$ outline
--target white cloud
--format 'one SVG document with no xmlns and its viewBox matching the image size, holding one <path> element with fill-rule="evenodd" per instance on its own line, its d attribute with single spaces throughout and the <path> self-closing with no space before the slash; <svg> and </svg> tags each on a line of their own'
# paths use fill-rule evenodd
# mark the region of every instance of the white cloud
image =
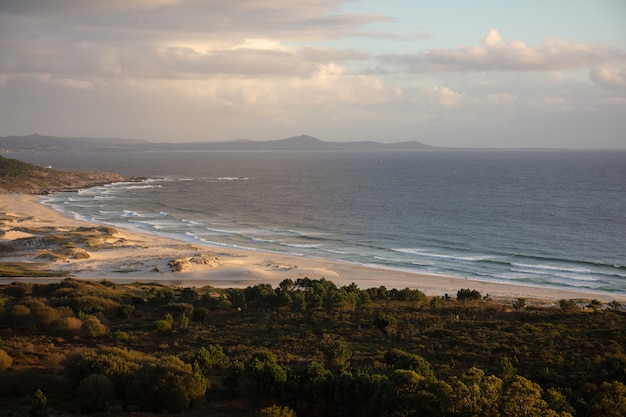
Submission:
<svg viewBox="0 0 626 417">
<path fill-rule="evenodd" d="M 91 82 L 83 80 L 79 80 L 68 78 L 55 78 L 50 74 L 41 74 L 37 76 L 37 80 L 42 83 L 46 83 L 58 85 L 75 89 L 82 89 L 80 90 L 88 89 L 92 89 L 93 85 Z"/>
<path fill-rule="evenodd" d="M 486 102 L 490 105 L 498 107 L 511 107 L 515 105 L 518 101 L 517 97 L 507 93 L 496 93 L 487 95 Z"/>
<path fill-rule="evenodd" d="M 268 39 L 251 39 L 247 38 L 241 43 L 234 46 L 230 48 L 231 50 L 246 49 L 260 50 L 277 51 L 292 53 L 293 49 L 281 44 L 281 42 Z"/>
<path fill-rule="evenodd" d="M 609 64 L 604 64 L 596 67 L 592 67 L 590 71 L 590 77 L 593 82 L 607 89 L 617 89 L 626 88 L 626 69 L 617 67 Z"/>
<path fill-rule="evenodd" d="M 568 100 L 562 97 L 555 96 L 553 97 L 545 97 L 534 100 L 531 101 L 531 105 L 537 109 L 541 111 L 548 112 L 562 112 L 571 111 L 575 109 L 574 104 L 569 102 Z"/>
<path fill-rule="evenodd" d="M 453 72 L 476 71 L 549 71 L 568 70 L 587 67 L 597 64 L 610 56 L 609 52 L 598 46 L 589 43 L 573 42 L 557 38 L 546 38 L 536 47 L 531 46 L 522 41 L 516 40 L 505 42 L 497 29 L 492 29 L 481 41 L 481 45 L 470 47 L 462 47 L 455 49 L 435 49 L 412 55 L 398 56 L 388 55 L 381 58 L 407 65 L 413 72 L 448 71 Z"/>
<path fill-rule="evenodd" d="M 422 101 L 432 105 L 433 104 L 442 109 L 452 109 L 460 107 L 467 99 L 466 94 L 456 92 L 445 86 L 431 86 L 420 89 L 418 96 L 418 101 Z"/>
</svg>

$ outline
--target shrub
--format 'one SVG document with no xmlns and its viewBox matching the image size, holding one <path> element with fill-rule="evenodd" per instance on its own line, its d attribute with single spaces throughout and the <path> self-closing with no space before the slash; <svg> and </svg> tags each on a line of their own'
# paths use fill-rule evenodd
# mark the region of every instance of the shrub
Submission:
<svg viewBox="0 0 626 417">
<path fill-rule="evenodd" d="M 8 369 L 12 367 L 13 360 L 11 356 L 8 355 L 6 351 L 0 349 L 0 372 Z"/>
<path fill-rule="evenodd" d="M 97 317 L 90 315 L 85 315 L 82 320 L 83 320 L 83 324 L 81 329 L 83 334 L 86 336 L 94 338 L 101 336 L 107 333 L 107 329 L 105 325 L 101 323 Z"/>
<path fill-rule="evenodd" d="M 461 289 L 457 291 L 457 300 L 462 302 L 471 301 L 479 301 L 483 298 L 482 297 L 479 291 L 475 290 L 465 289 Z"/>
<path fill-rule="evenodd" d="M 171 313 L 175 313 L 184 314 L 188 317 L 190 317 L 193 315 L 193 311 L 194 309 L 193 305 L 185 303 L 170 303 L 165 306 L 166 311 Z"/>
<path fill-rule="evenodd" d="M 51 323 L 49 328 L 51 332 L 56 333 L 72 335 L 79 333 L 83 325 L 83 321 L 75 317 L 64 317 Z"/>
<path fill-rule="evenodd" d="M 76 394 L 83 410 L 87 412 L 100 411 L 104 411 L 107 405 L 113 403 L 115 400 L 115 388 L 113 383 L 110 378 L 100 374 L 91 374 L 82 380 L 76 392 Z"/>
<path fill-rule="evenodd" d="M 40 389 L 37 389 L 34 394 L 31 402 L 31 406 L 29 409 L 29 417 L 48 417 L 49 414 L 47 404 L 47 398 Z"/>
<path fill-rule="evenodd" d="M 127 332 L 119 330 L 118 330 L 114 332 L 113 333 L 113 337 L 116 341 L 121 342 L 125 342 L 129 340 L 130 338 L 129 334 Z"/>
<path fill-rule="evenodd" d="M 283 407 L 276 405 L 272 405 L 272 406 L 264 408 L 259 411 L 259 417 L 296 417 L 296 413 L 288 407 Z"/>
<path fill-rule="evenodd" d="M 133 316 L 134 316 L 136 309 L 135 305 L 129 304 L 123 304 L 118 308 L 116 312 L 116 316 L 120 318 L 129 318 Z"/>
<path fill-rule="evenodd" d="M 210 316 L 210 312 L 208 308 L 204 307 L 199 307 L 194 309 L 192 317 L 193 321 L 202 322 L 206 321 Z"/>
<path fill-rule="evenodd" d="M 173 326 L 174 320 L 171 314 L 167 312 L 162 319 L 156 321 L 155 324 L 157 331 L 162 332 L 169 332 L 171 331 Z"/>
<path fill-rule="evenodd" d="M 580 310 L 580 308 L 574 300 L 570 299 L 563 299 L 559 301 L 559 305 L 562 311 L 567 312 L 575 312 L 579 310 Z"/>
<path fill-rule="evenodd" d="M 41 380 L 41 372 L 37 369 L 28 368 L 24 369 L 12 369 L 8 372 L 0 372 L 0 397 L 22 397 L 32 394 L 37 389 L 37 385 Z"/>
<path fill-rule="evenodd" d="M 21 304 L 17 304 L 10 307 L 7 312 L 6 316 L 7 324 L 12 325 L 21 325 L 25 324 L 29 321 L 30 309 L 26 306 Z"/>
</svg>

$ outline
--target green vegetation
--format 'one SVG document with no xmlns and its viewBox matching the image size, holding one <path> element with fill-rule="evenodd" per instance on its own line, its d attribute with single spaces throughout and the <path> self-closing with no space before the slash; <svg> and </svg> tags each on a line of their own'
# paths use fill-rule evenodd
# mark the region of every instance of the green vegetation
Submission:
<svg viewBox="0 0 626 417">
<path fill-rule="evenodd" d="M 42 194 L 59 191 L 90 187 L 114 182 L 139 180 L 137 178 L 127 177 L 116 174 L 95 172 L 63 171 L 48 168 L 44 168 L 17 160 L 7 158 L 0 156 L 0 193 L 19 193 Z"/>
<path fill-rule="evenodd" d="M 506 304 L 492 301 L 475 290 L 460 290 L 456 297 L 427 297 L 418 290 L 373 288 L 363 290 L 354 285 L 339 287 L 329 280 L 284 280 L 276 289 L 264 283 L 242 289 L 184 288 L 138 283 L 126 285 L 68 279 L 52 284 L 12 284 L 0 286 L 0 409 L 14 415 L 83 415 L 150 415 L 155 414 L 269 416 L 562 416 L 626 416 L 626 315 L 617 301 L 606 306 L 596 300 L 564 300 L 555 308 L 537 307 L 531 300 L 519 299 Z"/>
<path fill-rule="evenodd" d="M 10 159 L 0 156 L 0 177 L 16 177 L 35 174 L 41 172 L 43 168 L 14 159 Z"/>
</svg>

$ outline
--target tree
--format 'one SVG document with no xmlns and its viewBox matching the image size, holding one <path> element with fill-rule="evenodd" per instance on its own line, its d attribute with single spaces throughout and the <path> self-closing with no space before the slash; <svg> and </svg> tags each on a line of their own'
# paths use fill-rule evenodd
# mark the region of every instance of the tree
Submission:
<svg viewBox="0 0 626 417">
<path fill-rule="evenodd" d="M 113 383 L 110 378 L 100 374 L 91 374 L 81 382 L 76 393 L 84 411 L 89 412 L 100 411 L 104 411 L 108 404 L 112 404 L 115 400 L 115 388 Z"/>
<path fill-rule="evenodd" d="M 349 364 L 348 360 L 352 357 L 353 352 L 349 348 L 346 342 L 340 340 L 336 340 L 322 347 L 322 351 L 323 351 L 326 362 L 329 368 L 339 370 L 347 368 Z"/>
<path fill-rule="evenodd" d="M 127 391 L 127 402 L 142 410 L 158 412 L 165 410 L 172 412 L 181 412 L 191 408 L 203 398 L 208 386 L 208 381 L 199 371 L 195 371 L 190 365 L 173 356 L 164 356 L 156 363 L 148 363 L 139 370 L 135 379 Z"/>
<path fill-rule="evenodd" d="M 626 416 L 626 385 L 619 381 L 610 382 L 603 382 L 600 387 L 591 408 L 591 415 L 595 417 L 621 417 Z"/>
<path fill-rule="evenodd" d="M 29 417 L 48 417 L 49 413 L 47 405 L 47 398 L 39 388 L 35 392 L 31 401 L 31 405 L 29 409 Z"/>
<path fill-rule="evenodd" d="M 220 369 L 224 369 L 228 364 L 228 359 L 224 353 L 222 347 L 218 344 L 216 345 L 210 344 L 206 347 L 201 347 L 194 357 L 194 362 L 197 363 L 201 371 L 205 376 L 210 374 L 211 370 L 215 368 Z"/>
<path fill-rule="evenodd" d="M 515 375 L 504 387 L 502 396 L 501 409 L 502 415 L 509 417 L 543 417 L 549 415 L 547 403 L 542 398 L 541 391 L 541 387 L 537 384 L 519 375 Z"/>
<path fill-rule="evenodd" d="M 264 401 L 271 403 L 281 398 L 284 390 L 285 384 L 287 380 L 287 370 L 277 363 L 276 355 L 268 351 L 260 351 L 255 353 L 249 361 L 245 364 L 244 373 L 245 384 L 252 396 L 252 400 L 256 402 Z"/>
<path fill-rule="evenodd" d="M 453 376 L 450 380 L 451 392 L 449 407 L 452 412 L 465 416 L 496 417 L 500 415 L 498 408 L 502 392 L 502 387 L 503 383 L 501 379 L 495 376 L 486 376 L 481 369 L 472 367 L 459 378 Z"/>
<path fill-rule="evenodd" d="M 440 415 L 440 411 L 437 410 L 439 401 L 435 393 L 436 391 L 429 386 L 435 381 L 428 382 L 424 376 L 418 375 L 415 371 L 397 369 L 381 384 L 376 396 L 377 403 L 380 408 L 379 415 L 386 416 L 402 417 L 426 415 Z"/>
<path fill-rule="evenodd" d="M 397 326 L 397 319 L 392 315 L 383 311 L 379 311 L 373 321 L 374 325 L 380 330 L 387 335 L 394 334 Z"/>
<path fill-rule="evenodd" d="M 384 362 L 389 365 L 397 369 L 411 370 L 428 379 L 434 379 L 434 374 L 430 366 L 429 362 L 422 357 L 418 355 L 406 352 L 400 349 L 394 348 L 386 352 L 384 356 Z"/>
</svg>

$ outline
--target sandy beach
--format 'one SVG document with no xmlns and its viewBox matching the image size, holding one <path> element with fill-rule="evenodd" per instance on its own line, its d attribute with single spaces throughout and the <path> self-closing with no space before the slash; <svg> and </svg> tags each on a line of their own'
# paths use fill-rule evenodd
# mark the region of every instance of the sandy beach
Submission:
<svg viewBox="0 0 626 417">
<path fill-rule="evenodd" d="M 242 287 L 264 282 L 275 286 L 285 279 L 296 279 L 306 277 L 313 279 L 325 278 L 339 285 L 356 284 L 362 289 L 384 285 L 388 288 L 416 288 L 431 296 L 448 294 L 453 295 L 461 288 L 474 289 L 497 300 L 524 298 L 552 302 L 562 299 L 572 299 L 626 302 L 626 296 L 611 294 L 512 285 L 401 271 L 273 253 L 207 246 L 76 220 L 40 203 L 37 196 L 17 194 L 2 194 L 0 198 L 0 263 L 28 263 L 49 271 L 63 271 L 77 279 L 106 280 L 122 283 L 141 281 L 187 286 Z M 17 281 L 46 282 L 62 278 L 31 277 L 15 278 L 0 278 L 0 284 Z"/>
</svg>

